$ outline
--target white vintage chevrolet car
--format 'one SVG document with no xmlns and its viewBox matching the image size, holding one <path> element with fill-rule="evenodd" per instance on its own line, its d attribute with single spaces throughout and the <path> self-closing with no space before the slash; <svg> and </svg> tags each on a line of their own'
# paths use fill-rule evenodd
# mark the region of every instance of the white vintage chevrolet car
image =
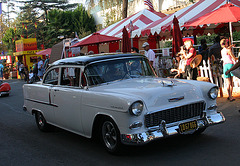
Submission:
<svg viewBox="0 0 240 166">
<path fill-rule="evenodd" d="M 94 136 L 99 136 L 107 150 L 112 153 L 118 152 L 123 144 L 144 144 L 156 139 L 177 134 L 196 134 L 204 131 L 209 126 L 226 121 L 224 117 L 217 109 L 216 99 L 218 94 L 218 87 L 210 83 L 197 81 L 157 78 L 146 57 L 139 54 L 106 54 L 104 55 L 97 55 L 76 57 L 59 60 L 53 63 L 46 72 L 42 81 L 35 84 L 26 84 L 23 86 L 24 96 L 24 110 L 26 110 L 35 116 L 37 126 L 42 131 L 48 131 L 50 127 L 56 126 L 83 136 L 90 138 Z"/>
</svg>

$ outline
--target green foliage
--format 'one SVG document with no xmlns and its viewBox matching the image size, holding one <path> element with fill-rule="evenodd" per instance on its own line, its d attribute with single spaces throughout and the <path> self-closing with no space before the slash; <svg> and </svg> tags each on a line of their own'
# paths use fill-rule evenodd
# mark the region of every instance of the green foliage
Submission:
<svg viewBox="0 0 240 166">
<path fill-rule="evenodd" d="M 197 44 L 195 45 L 199 45 L 202 43 L 200 43 L 202 39 L 205 39 L 207 43 L 207 44 L 211 44 L 215 42 L 215 38 L 220 34 L 212 34 L 210 35 L 206 35 L 198 36 L 197 39 Z M 240 32 L 235 32 L 237 31 L 233 32 L 233 40 L 235 41 L 239 41 L 240 37 Z M 164 44 L 164 48 L 172 47 L 172 41 L 166 41 Z M 236 43 L 235 42 L 236 46 L 240 46 L 240 43 Z M 229 37 L 229 33 L 228 35 L 227 33 L 228 36 L 221 36 L 224 37 Z"/>
<path fill-rule="evenodd" d="M 94 19 L 91 15 L 90 16 L 82 5 L 79 5 L 75 10 L 71 11 L 63 11 L 58 9 L 50 10 L 48 14 L 48 18 L 49 22 L 46 27 L 46 31 L 44 33 L 46 44 L 50 47 L 60 41 L 57 37 L 59 36 L 63 36 L 66 38 L 74 38 L 75 36 L 75 32 L 79 33 L 79 37 L 84 37 L 96 31 L 96 27 Z"/>
<path fill-rule="evenodd" d="M 10 29 L 6 30 L 5 34 L 2 40 L 5 45 L 7 48 L 8 49 L 14 50 L 15 41 L 14 40 L 16 32 L 15 33 L 13 28 L 8 28 Z"/>
<path fill-rule="evenodd" d="M 20 9 L 25 10 L 29 8 L 31 8 L 40 13 L 44 12 L 41 16 L 45 21 L 47 24 L 48 20 L 47 18 L 48 12 L 49 11 L 53 9 L 56 9 L 67 10 L 71 9 L 77 6 L 77 4 L 70 4 L 69 5 L 68 0 L 20 0 L 16 2 L 24 3 L 25 4 L 24 7 L 20 7 Z"/>
<path fill-rule="evenodd" d="M 6 24 L 1 21 L 1 27 L 3 28 L 2 33 L 4 37 L 3 39 L 4 45 L 0 45 L 0 49 L 6 51 L 8 48 L 8 52 L 15 52 L 15 41 L 21 39 L 21 35 L 25 38 L 37 38 L 38 49 L 41 49 L 40 45 L 44 44 L 45 48 L 49 48 L 53 45 L 61 41 L 57 36 L 63 36 L 66 38 L 75 38 L 75 32 L 77 32 L 80 38 L 84 37 L 96 31 L 96 27 L 94 19 L 91 14 L 90 16 L 82 5 L 80 5 L 74 10 L 67 10 L 55 9 L 48 11 L 48 15 L 47 17 L 49 21 L 48 23 L 44 20 L 42 20 L 39 16 L 36 8 L 31 4 L 35 2 L 26 1 L 25 6 L 18 15 L 18 17 L 14 21 L 11 28 L 7 27 Z M 7 49 L 2 47 L 6 45 Z M 47 1 L 44 2 L 47 3 Z"/>
<path fill-rule="evenodd" d="M 168 48 L 172 47 L 172 41 L 166 41 L 164 44 L 164 48 Z"/>
<path fill-rule="evenodd" d="M 233 32 L 233 39 L 234 41 L 238 41 L 240 40 L 240 32 Z M 240 46 L 240 43 L 238 43 L 240 42 L 236 43 L 236 46 Z"/>
<path fill-rule="evenodd" d="M 5 74 L 9 74 L 10 73 L 10 69 L 8 65 L 7 66 L 6 62 L 7 61 L 3 62 L 3 73 Z"/>
</svg>

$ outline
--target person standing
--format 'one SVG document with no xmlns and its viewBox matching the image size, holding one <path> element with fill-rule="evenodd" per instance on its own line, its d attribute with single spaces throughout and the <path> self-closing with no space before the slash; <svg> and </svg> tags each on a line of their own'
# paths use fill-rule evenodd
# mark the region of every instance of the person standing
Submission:
<svg viewBox="0 0 240 166">
<path fill-rule="evenodd" d="M 131 53 L 139 53 L 139 49 L 135 47 L 132 47 L 131 49 Z"/>
<path fill-rule="evenodd" d="M 233 87 L 233 74 L 231 73 L 227 73 L 226 75 L 226 72 L 234 66 L 234 61 L 236 61 L 239 59 L 237 58 L 236 58 L 232 52 L 231 47 L 230 47 L 228 39 L 222 39 L 220 42 L 220 44 L 222 48 L 221 53 L 223 64 L 223 70 L 224 78 L 226 78 L 227 82 L 227 88 L 228 96 L 228 100 L 231 102 L 235 100 L 232 95 Z"/>
<path fill-rule="evenodd" d="M 235 65 L 225 72 L 225 75 L 227 75 L 232 71 L 238 68 L 239 66 L 240 68 L 240 56 L 237 58 L 239 58 L 237 63 Z"/>
<path fill-rule="evenodd" d="M 24 73 L 24 67 L 25 67 L 23 63 L 20 61 L 19 72 L 21 80 L 23 79 Z"/>
<path fill-rule="evenodd" d="M 3 71 L 4 65 L 3 67 L 2 63 L 0 63 L 0 76 L 2 79 L 3 81 Z"/>
<path fill-rule="evenodd" d="M 21 60 L 18 60 L 17 64 L 16 68 L 17 66 L 18 73 L 20 76 L 20 70 Z"/>
<path fill-rule="evenodd" d="M 201 39 L 200 43 L 202 44 L 198 47 L 198 53 L 202 55 L 202 51 L 205 49 L 203 48 L 207 46 L 207 44 L 206 39 Z M 207 54 L 207 56 L 208 56 L 208 55 Z"/>
<path fill-rule="evenodd" d="M 200 66 L 203 66 L 203 59 L 206 63 L 206 65 L 209 58 L 208 55 L 209 55 L 209 51 L 207 45 L 205 44 L 203 44 L 201 53 L 200 53 L 202 56 L 202 60 Z"/>
<path fill-rule="evenodd" d="M 44 73 L 48 67 L 49 63 L 49 55 L 47 53 L 46 58 L 46 59 L 43 66 L 44 70 Z"/>
<path fill-rule="evenodd" d="M 195 67 L 196 68 L 191 68 L 190 63 L 192 60 L 196 55 L 196 50 L 193 46 L 193 42 L 194 42 L 192 39 L 188 38 L 184 38 L 184 44 L 186 48 L 186 50 L 182 50 L 182 52 L 181 52 L 186 59 L 187 59 L 186 66 L 185 71 L 186 69 L 187 79 L 194 80 L 198 79 L 197 78 L 197 68 Z"/>
<path fill-rule="evenodd" d="M 220 61 L 221 57 L 221 52 L 222 48 L 220 44 L 220 36 L 218 36 L 215 38 L 215 42 L 209 49 L 209 53 L 208 57 L 211 57 L 213 55 L 216 60 L 216 61 Z"/>
<path fill-rule="evenodd" d="M 145 55 L 148 59 L 151 65 L 155 69 L 156 66 L 155 61 L 156 60 L 155 56 L 155 52 L 151 49 L 150 48 L 149 44 L 150 43 L 147 42 L 143 43 L 142 48 L 144 48 L 145 52 Z"/>
<path fill-rule="evenodd" d="M 43 67 L 43 62 L 41 58 L 42 57 L 38 57 L 38 76 L 41 81 L 43 77 L 44 68 Z"/>
</svg>

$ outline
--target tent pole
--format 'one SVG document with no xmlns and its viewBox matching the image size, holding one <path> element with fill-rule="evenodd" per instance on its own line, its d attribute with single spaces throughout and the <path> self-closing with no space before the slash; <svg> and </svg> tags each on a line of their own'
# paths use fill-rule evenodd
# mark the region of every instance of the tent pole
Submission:
<svg viewBox="0 0 240 166">
<path fill-rule="evenodd" d="M 132 34 L 132 30 L 130 33 L 131 46 L 132 49 L 133 46 L 133 41 Z"/>
<path fill-rule="evenodd" d="M 232 22 L 229 22 L 229 28 L 230 34 L 231 44 L 233 44 L 233 40 L 232 29 Z"/>
</svg>

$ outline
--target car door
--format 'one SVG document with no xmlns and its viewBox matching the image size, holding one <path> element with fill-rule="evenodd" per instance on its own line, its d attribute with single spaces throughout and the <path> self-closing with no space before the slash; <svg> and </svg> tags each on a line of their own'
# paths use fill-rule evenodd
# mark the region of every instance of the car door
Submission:
<svg viewBox="0 0 240 166">
<path fill-rule="evenodd" d="M 79 133 L 83 132 L 82 131 L 81 118 L 81 104 L 82 90 L 79 85 L 79 82 L 80 68 L 74 67 L 62 67 L 61 69 L 61 73 L 60 86 L 54 87 L 52 88 L 53 98 L 54 104 L 58 107 L 54 107 L 54 111 L 55 115 L 56 123 L 59 127 Z"/>
<path fill-rule="evenodd" d="M 35 96 L 37 95 L 40 102 L 41 100 L 42 104 L 41 112 L 42 111 L 44 115 L 44 116 L 48 123 L 50 123 L 49 122 L 54 124 L 55 122 L 54 108 L 57 107 L 53 102 L 52 99 L 52 89 L 54 86 L 58 86 L 59 73 L 59 69 L 60 68 L 56 67 L 47 72 L 44 77 L 42 85 L 39 85 L 40 88 L 39 89 L 37 85 L 32 92 L 33 93 L 35 93 L 31 96 Z"/>
</svg>

